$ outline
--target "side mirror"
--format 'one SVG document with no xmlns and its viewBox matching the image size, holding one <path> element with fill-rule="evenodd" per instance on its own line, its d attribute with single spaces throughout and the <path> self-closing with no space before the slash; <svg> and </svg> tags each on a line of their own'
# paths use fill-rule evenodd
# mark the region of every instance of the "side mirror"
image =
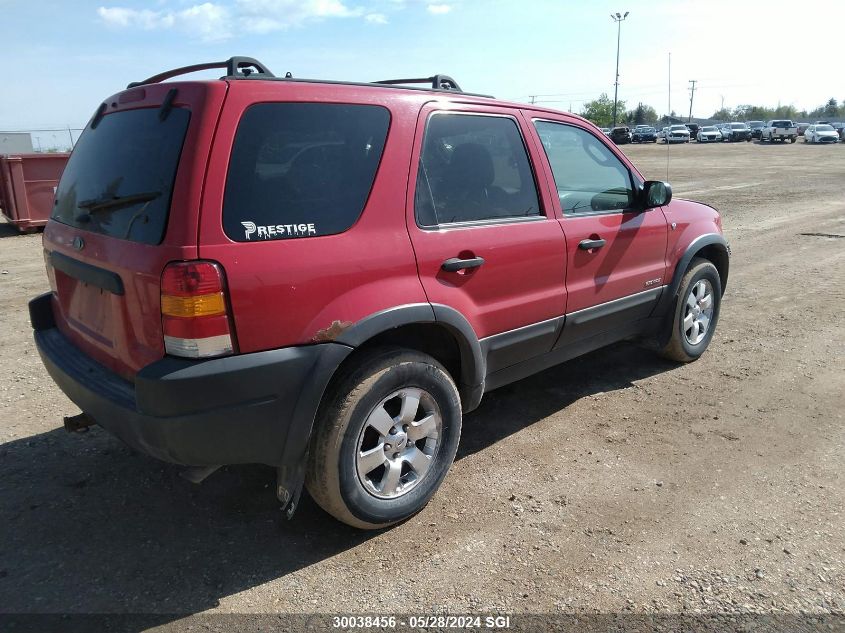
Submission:
<svg viewBox="0 0 845 633">
<path fill-rule="evenodd" d="M 662 181 L 646 181 L 643 186 L 642 193 L 643 209 L 649 209 L 666 205 L 672 200 L 672 189 L 670 184 Z"/>
</svg>

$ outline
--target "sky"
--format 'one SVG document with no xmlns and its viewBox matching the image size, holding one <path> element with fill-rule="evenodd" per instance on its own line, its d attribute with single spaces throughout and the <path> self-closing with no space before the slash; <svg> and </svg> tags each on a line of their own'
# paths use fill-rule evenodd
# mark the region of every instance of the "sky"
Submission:
<svg viewBox="0 0 845 633">
<path fill-rule="evenodd" d="M 576 112 L 603 92 L 613 97 L 618 27 L 610 14 L 630 12 L 621 25 L 619 97 L 630 108 L 641 101 L 663 114 L 671 109 L 681 114 L 689 114 L 689 79 L 697 80 L 692 116 L 708 116 L 722 106 L 794 104 L 798 109 L 813 109 L 831 97 L 845 101 L 845 77 L 842 73 L 843 0 L 803 0 L 799 3 L 776 0 L 536 0 L 147 0 L 0 0 L 0 33 L 7 75 L 0 97 L 0 131 L 83 127 L 99 103 L 131 82 L 176 67 L 242 55 L 258 58 L 278 76 L 288 71 L 301 78 L 365 81 L 442 73 L 452 75 L 464 90 L 516 101 L 535 101 L 555 108 Z M 41 146 L 66 146 L 68 132 L 39 133 Z"/>
</svg>

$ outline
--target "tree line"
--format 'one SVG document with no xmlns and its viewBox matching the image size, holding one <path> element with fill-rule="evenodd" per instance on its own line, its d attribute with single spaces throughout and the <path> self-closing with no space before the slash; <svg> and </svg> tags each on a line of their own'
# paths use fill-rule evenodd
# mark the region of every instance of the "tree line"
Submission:
<svg viewBox="0 0 845 633">
<path fill-rule="evenodd" d="M 798 110 L 792 105 L 779 105 L 775 108 L 753 105 L 740 105 L 732 109 L 722 108 L 713 113 L 711 119 L 728 121 L 768 120 L 778 118 L 814 121 L 822 119 L 845 119 L 845 100 L 841 104 L 834 98 L 830 98 L 826 103 L 812 110 Z M 659 116 L 653 107 L 640 103 L 630 110 L 626 110 L 626 102 L 620 99 L 617 103 L 617 124 L 631 126 L 643 124 L 668 123 L 670 117 L 677 119 L 687 117 L 678 117 L 674 111 L 667 115 Z M 585 103 L 580 114 L 600 127 L 610 127 L 613 123 L 613 102 L 605 92 L 596 99 Z"/>
</svg>

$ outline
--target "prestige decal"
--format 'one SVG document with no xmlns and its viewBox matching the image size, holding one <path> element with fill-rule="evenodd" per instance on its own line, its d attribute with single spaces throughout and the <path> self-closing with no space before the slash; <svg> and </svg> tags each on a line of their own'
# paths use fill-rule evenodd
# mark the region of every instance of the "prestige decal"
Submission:
<svg viewBox="0 0 845 633">
<path fill-rule="evenodd" d="M 257 238 L 264 239 L 299 237 L 317 234 L 315 224 L 311 223 L 304 224 L 275 225 L 259 226 L 250 221 L 245 221 L 241 223 L 245 230 L 245 239 L 250 240 L 252 235 L 256 235 Z"/>
</svg>

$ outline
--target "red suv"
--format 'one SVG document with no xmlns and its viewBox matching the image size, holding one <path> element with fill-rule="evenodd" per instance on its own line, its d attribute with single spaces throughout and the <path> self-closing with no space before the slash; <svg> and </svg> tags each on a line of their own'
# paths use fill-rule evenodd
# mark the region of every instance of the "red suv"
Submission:
<svg viewBox="0 0 845 633">
<path fill-rule="evenodd" d="M 132 447 L 162 460 L 210 470 L 221 464 L 262 463 L 278 467 L 278 497 L 291 514 L 304 485 L 323 508 L 342 521 L 366 529 L 386 526 L 420 511 L 441 484 L 456 454 L 463 413 L 476 409 L 484 393 L 620 339 L 653 338 L 668 358 L 689 362 L 704 353 L 713 335 L 728 274 L 729 253 L 717 211 L 703 204 L 672 198 L 668 184 L 646 180 L 597 127 L 574 115 L 463 92 L 449 76 L 357 84 L 275 77 L 255 59 L 233 58 L 225 62 L 176 69 L 132 85 L 101 103 L 81 137 L 62 176 L 43 242 L 51 291 L 29 303 L 37 347 L 52 378 L 84 413 L 67 424 L 100 424 Z M 163 82 L 190 71 L 226 67 L 221 80 Z"/>
</svg>

